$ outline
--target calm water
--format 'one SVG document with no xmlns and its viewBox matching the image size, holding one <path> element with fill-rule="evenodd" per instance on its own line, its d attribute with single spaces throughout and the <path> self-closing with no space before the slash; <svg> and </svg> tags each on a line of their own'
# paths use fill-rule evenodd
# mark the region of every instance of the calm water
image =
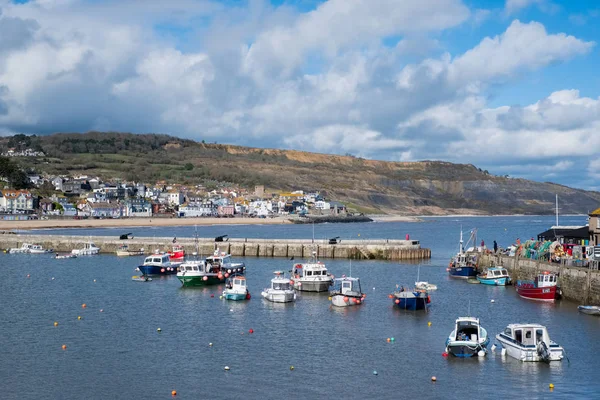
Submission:
<svg viewBox="0 0 600 400">
<path fill-rule="evenodd" d="M 424 223 L 328 224 L 315 226 L 315 237 L 403 238 L 406 232 L 433 250 L 434 259 L 419 266 L 377 261 L 352 262 L 352 275 L 360 277 L 367 299 L 364 305 L 341 310 L 331 308 L 326 295 L 301 295 L 295 304 L 280 305 L 263 301 L 259 295 L 276 269 L 288 269 L 293 261 L 265 258 L 246 258 L 248 283 L 254 298 L 247 302 L 227 302 L 218 299 L 222 287 L 182 289 L 174 276 L 143 283 L 130 281 L 140 258 L 118 259 L 110 255 L 67 260 L 55 260 L 48 256 L 0 255 L 4 275 L 0 282 L 2 356 L 0 360 L 0 399 L 167 399 L 175 388 L 180 399 L 289 398 L 462 398 L 480 395 L 489 398 L 541 398 L 549 395 L 548 383 L 554 383 L 553 398 L 593 398 L 600 389 L 600 382 L 592 377 L 600 367 L 599 318 L 578 314 L 575 303 L 539 304 L 518 298 L 513 288 L 489 287 L 448 279 L 445 267 L 456 246 L 461 223 L 465 230 L 475 227 L 489 246 L 495 238 L 501 246 L 509 244 L 517 237 L 529 238 L 553 225 L 553 218 L 539 217 L 427 219 Z M 492 337 L 511 322 L 540 322 L 548 327 L 551 337 L 566 348 L 570 361 L 549 365 L 538 363 L 527 364 L 492 353 L 483 359 L 461 360 L 441 357 L 445 341 L 457 316 L 467 315 L 470 303 L 471 315 L 478 316 Z M 429 313 L 394 310 L 387 296 L 397 285 L 415 282 L 418 271 L 421 279 L 437 284 Z M 312 226 L 229 226 L 225 227 L 197 227 L 201 236 L 229 235 L 235 237 L 311 237 Z M 193 228 L 127 229 L 139 236 L 191 236 Z M 337 276 L 350 273 L 348 260 L 325 260 L 329 269 Z M 561 225 L 585 224 L 585 217 L 562 217 Z M 93 233 L 119 235 L 124 230 L 102 229 Z M 395 337 L 395 343 L 386 343 L 388 337 Z M 437 383 L 429 381 L 435 374 Z"/>
</svg>

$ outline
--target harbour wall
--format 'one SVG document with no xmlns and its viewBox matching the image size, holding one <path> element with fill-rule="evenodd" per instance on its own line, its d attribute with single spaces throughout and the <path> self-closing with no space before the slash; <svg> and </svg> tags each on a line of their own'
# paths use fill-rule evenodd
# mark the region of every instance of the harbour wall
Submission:
<svg viewBox="0 0 600 400">
<path fill-rule="evenodd" d="M 559 274 L 558 282 L 563 293 L 563 297 L 586 305 L 600 305 L 600 270 L 591 268 L 572 266 L 560 263 L 553 263 L 525 258 L 491 254 L 484 254 L 480 259 L 481 265 L 486 267 L 492 265 L 500 265 L 506 267 L 514 281 L 519 280 L 533 280 L 535 276 L 541 272 L 546 271 L 554 272 Z"/>
<path fill-rule="evenodd" d="M 432 258 L 430 249 L 422 248 L 418 240 L 342 240 L 336 244 L 329 244 L 329 240 L 293 239 L 266 239 L 234 238 L 221 242 L 215 242 L 214 238 L 198 238 L 198 253 L 207 255 L 212 254 L 217 247 L 223 252 L 229 252 L 232 256 L 245 257 L 266 257 L 309 258 L 315 250 L 319 258 L 362 259 L 397 260 L 418 260 Z M 127 244 L 132 251 L 143 248 L 148 255 L 157 250 L 163 251 L 171 249 L 173 238 L 169 237 L 150 238 L 144 237 L 121 240 L 115 237 L 101 236 L 87 237 L 83 236 L 0 234 L 0 248 L 5 249 L 19 247 L 24 243 L 39 244 L 48 249 L 52 249 L 57 252 L 69 252 L 74 249 L 80 248 L 86 243 L 90 241 L 100 248 L 101 253 L 114 253 L 122 244 Z M 177 243 L 183 246 L 188 254 L 196 251 L 195 238 L 178 238 Z"/>
</svg>

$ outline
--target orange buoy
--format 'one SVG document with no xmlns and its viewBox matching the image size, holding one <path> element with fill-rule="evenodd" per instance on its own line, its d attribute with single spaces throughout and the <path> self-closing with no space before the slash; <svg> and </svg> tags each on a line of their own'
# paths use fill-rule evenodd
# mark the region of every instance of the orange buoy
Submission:
<svg viewBox="0 0 600 400">
<path fill-rule="evenodd" d="M 207 281 L 208 279 L 207 275 L 206 277 L 205 275 L 203 278 L 203 281 Z"/>
<path fill-rule="evenodd" d="M 228 278 L 229 277 L 229 273 L 225 273 L 224 277 L 225 275 L 225 278 Z"/>
<path fill-rule="evenodd" d="M 162 272 L 160 273 L 162 273 L 166 272 L 165 271 L 164 267 L 163 269 L 162 267 L 160 271 Z"/>
<path fill-rule="evenodd" d="M 67 348 L 67 347 L 64 343 L 62 346 L 63 351 L 64 350 L 68 349 Z"/>
<path fill-rule="evenodd" d="M 389 297 L 388 298 L 392 299 L 393 297 L 393 295 L 391 294 L 387 296 Z"/>
<path fill-rule="evenodd" d="M 360 299 L 356 299 L 356 304 L 360 304 L 361 302 L 361 300 Z"/>
<path fill-rule="evenodd" d="M 255 332 L 254 331 L 253 329 L 249 329 L 249 333 L 251 334 Z"/>
<path fill-rule="evenodd" d="M 397 298 L 395 301 L 395 304 L 399 304 L 400 302 L 399 298 L 398 300 Z"/>
<path fill-rule="evenodd" d="M 176 390 L 172 390 L 171 394 L 173 395 L 171 396 L 176 396 L 177 395 L 177 391 Z"/>
<path fill-rule="evenodd" d="M 347 297 L 345 297 L 343 298 L 344 302 L 348 302 L 349 300 L 349 298 Z"/>
<path fill-rule="evenodd" d="M 82 304 L 82 308 L 86 308 L 88 306 L 85 304 L 86 303 Z"/>
<path fill-rule="evenodd" d="M 389 344 L 391 342 L 391 338 L 387 338 L 386 340 Z"/>
</svg>

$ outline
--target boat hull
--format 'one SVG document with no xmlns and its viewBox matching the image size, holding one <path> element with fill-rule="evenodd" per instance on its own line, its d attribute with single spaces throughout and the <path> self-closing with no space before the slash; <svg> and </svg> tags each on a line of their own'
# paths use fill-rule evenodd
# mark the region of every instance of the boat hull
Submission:
<svg viewBox="0 0 600 400">
<path fill-rule="evenodd" d="M 291 302 L 295 301 L 296 297 L 295 293 L 290 291 L 278 293 L 268 292 L 263 291 L 261 294 L 265 300 L 266 300 L 277 303 L 284 303 Z"/>
<path fill-rule="evenodd" d="M 447 352 L 453 356 L 460 358 L 467 358 L 475 356 L 478 356 L 479 351 L 483 351 L 486 352 L 486 348 L 487 342 L 485 344 L 481 344 L 474 342 L 466 341 L 452 341 L 447 343 Z"/>
<path fill-rule="evenodd" d="M 141 250 L 137 251 L 121 250 L 117 250 L 116 253 L 116 255 L 120 257 L 131 256 L 135 256 L 144 255 L 144 251 Z"/>
<path fill-rule="evenodd" d="M 582 305 L 578 306 L 578 310 L 582 313 L 589 315 L 600 315 L 600 307 L 596 306 L 580 306 Z"/>
<path fill-rule="evenodd" d="M 532 300 L 548 302 L 553 302 L 560 297 L 560 292 L 557 286 L 545 287 L 535 287 L 531 284 L 523 283 L 518 282 L 515 288 L 520 297 Z"/>
<path fill-rule="evenodd" d="M 225 290 L 223 293 L 223 298 L 227 300 L 239 301 L 249 299 L 249 294 L 247 293 L 227 293 Z"/>
<path fill-rule="evenodd" d="M 324 292 L 328 291 L 332 283 L 332 280 L 320 281 L 314 281 L 294 280 L 294 289 L 299 291 L 312 292 Z"/>
<path fill-rule="evenodd" d="M 394 297 L 394 306 L 401 309 L 408 310 L 421 310 L 425 309 L 429 307 L 429 301 L 428 296 L 418 296 L 414 297 Z"/>
<path fill-rule="evenodd" d="M 142 274 L 147 275 L 169 275 L 176 274 L 177 272 L 177 267 L 165 267 L 149 265 L 142 265 L 138 267 Z"/>
<path fill-rule="evenodd" d="M 226 278 L 222 277 L 220 280 L 217 275 L 178 275 L 177 278 L 179 279 L 183 286 L 189 287 L 190 286 L 204 286 L 217 285 L 225 282 Z M 203 278 L 207 278 L 206 280 Z"/>
<path fill-rule="evenodd" d="M 482 284 L 498 286 L 503 286 L 510 285 L 510 279 L 506 277 L 498 278 L 484 278 L 477 276 L 477 280 Z"/>
<path fill-rule="evenodd" d="M 524 362 L 561 361 L 564 357 L 564 350 L 559 346 L 555 344 L 550 346 L 547 360 L 543 359 L 535 345 L 525 346 L 518 343 L 511 338 L 506 336 L 503 334 L 498 334 L 496 338 L 506 351 L 509 356 Z"/>
<path fill-rule="evenodd" d="M 333 306 L 340 307 L 345 307 L 354 306 L 362 304 L 364 299 L 360 296 L 346 296 L 342 294 L 331 295 L 331 301 Z"/>
<path fill-rule="evenodd" d="M 478 272 L 476 267 L 468 266 L 464 266 L 460 267 L 452 267 L 448 268 L 449 276 L 456 278 L 467 279 L 472 277 L 476 277 Z"/>
</svg>

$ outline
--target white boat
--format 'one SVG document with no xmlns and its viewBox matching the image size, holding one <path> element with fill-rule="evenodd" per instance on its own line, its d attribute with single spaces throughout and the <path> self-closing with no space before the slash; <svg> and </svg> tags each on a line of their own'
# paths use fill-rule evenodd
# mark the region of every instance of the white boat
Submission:
<svg viewBox="0 0 600 400">
<path fill-rule="evenodd" d="M 465 358 L 475 356 L 485 356 L 489 339 L 486 330 L 481 326 L 478 318 L 468 317 L 459 317 L 455 322 L 455 327 L 446 341 L 446 352 L 460 358 Z"/>
<path fill-rule="evenodd" d="M 244 263 L 235 263 L 231 262 L 231 255 L 216 249 L 215 252 L 204 260 L 188 260 L 181 264 L 178 269 L 177 276 L 183 286 L 197 286 L 212 285 L 224 283 L 229 276 L 235 274 L 244 274 L 246 268 Z"/>
<path fill-rule="evenodd" d="M 175 274 L 177 271 L 177 267 L 171 263 L 169 254 L 165 253 L 158 253 L 146 257 L 142 265 L 137 268 L 146 276 L 151 275 L 166 275 Z"/>
<path fill-rule="evenodd" d="M 538 324 L 509 324 L 502 333 L 496 335 L 496 338 L 505 349 L 508 355 L 523 362 L 536 362 L 543 361 L 547 362 L 554 361 L 561 361 L 565 356 L 563 348 L 549 338 L 546 327 Z"/>
<path fill-rule="evenodd" d="M 21 247 L 17 248 L 13 248 L 9 249 L 8 253 L 11 254 L 26 254 L 30 253 L 30 250 L 33 245 L 28 243 L 23 243 Z"/>
<path fill-rule="evenodd" d="M 56 259 L 66 259 L 77 258 L 77 255 L 73 254 L 62 254 L 62 255 L 57 253 L 55 256 Z"/>
<path fill-rule="evenodd" d="M 243 300 L 250 299 L 250 294 L 247 288 L 246 281 L 246 277 L 239 275 L 236 275 L 229 277 L 226 283 L 226 289 L 222 293 L 223 298 L 229 300 Z"/>
<path fill-rule="evenodd" d="M 275 277 L 271 280 L 271 284 L 270 288 L 264 289 L 261 294 L 265 299 L 272 302 L 281 303 L 292 302 L 296 300 L 296 294 L 294 290 L 290 279 L 285 277 L 285 273 L 282 271 L 274 271 Z"/>
<path fill-rule="evenodd" d="M 359 278 L 347 277 L 343 277 L 334 279 L 334 286 L 330 293 L 330 299 L 333 305 L 339 307 L 345 307 L 359 305 L 363 303 L 366 296 L 361 290 L 360 282 Z"/>
<path fill-rule="evenodd" d="M 32 245 L 29 251 L 30 254 L 43 254 L 53 252 L 53 250 L 48 250 L 43 248 L 43 246 L 39 245 Z"/>
<path fill-rule="evenodd" d="M 418 290 L 424 290 L 428 292 L 437 290 L 437 285 L 428 283 L 428 282 L 421 281 L 419 282 L 415 282 L 415 289 Z"/>
<path fill-rule="evenodd" d="M 589 306 L 582 305 L 578 306 L 578 308 L 579 311 L 585 314 L 592 315 L 600 315 L 600 307 L 596 306 Z"/>
<path fill-rule="evenodd" d="M 74 249 L 72 250 L 72 254 L 74 254 L 78 256 L 89 255 L 95 255 L 99 254 L 100 248 L 96 246 L 91 242 L 89 242 L 84 244 L 83 248 L 79 249 Z"/>
<path fill-rule="evenodd" d="M 120 257 L 129 256 L 133 256 L 144 255 L 144 248 L 137 249 L 137 250 L 132 249 L 131 250 L 127 244 L 122 244 L 116 251 L 116 255 Z"/>
<path fill-rule="evenodd" d="M 317 259 L 317 252 L 313 250 L 311 260 L 307 263 L 299 263 L 294 265 L 293 276 L 293 287 L 297 290 L 311 292 L 322 292 L 327 291 L 333 282 L 333 276 L 329 274 L 325 264 Z"/>
<path fill-rule="evenodd" d="M 490 267 L 485 270 L 477 276 L 477 279 L 480 283 L 489 285 L 502 286 L 510 285 L 512 282 L 507 270 L 503 267 L 500 266 L 496 267 Z"/>
</svg>

